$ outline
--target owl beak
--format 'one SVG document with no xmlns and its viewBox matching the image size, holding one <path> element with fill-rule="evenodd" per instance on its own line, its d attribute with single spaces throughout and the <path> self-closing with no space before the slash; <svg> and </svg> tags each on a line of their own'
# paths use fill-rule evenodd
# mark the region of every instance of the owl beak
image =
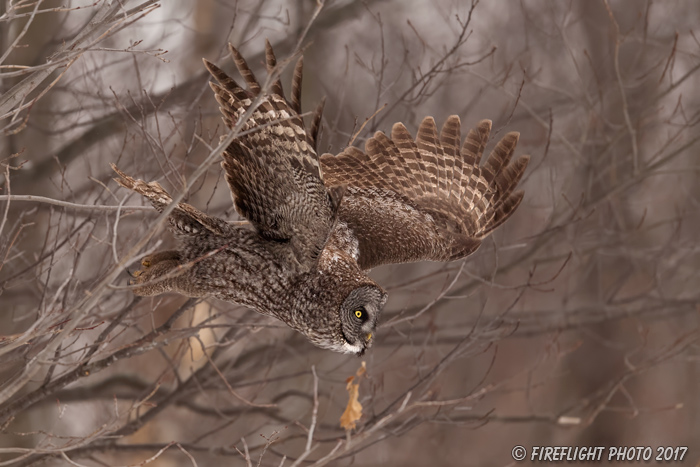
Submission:
<svg viewBox="0 0 700 467">
<path fill-rule="evenodd" d="M 367 349 L 372 346 L 372 339 L 373 335 L 371 332 L 366 334 L 366 338 L 365 342 L 364 349 Z"/>
<path fill-rule="evenodd" d="M 371 347 L 371 340 L 373 336 L 371 332 L 366 334 L 365 338 L 366 338 L 365 342 L 360 351 L 355 354 L 359 357 L 362 357 L 368 348 Z"/>
</svg>

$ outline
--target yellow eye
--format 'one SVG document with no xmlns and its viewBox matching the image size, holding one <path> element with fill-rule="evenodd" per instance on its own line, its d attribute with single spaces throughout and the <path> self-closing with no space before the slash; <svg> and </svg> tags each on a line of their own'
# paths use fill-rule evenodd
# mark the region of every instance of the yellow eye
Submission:
<svg viewBox="0 0 700 467">
<path fill-rule="evenodd" d="M 358 309 L 359 310 L 355 310 L 355 316 L 359 319 L 361 319 L 363 316 L 363 311 Z"/>
</svg>

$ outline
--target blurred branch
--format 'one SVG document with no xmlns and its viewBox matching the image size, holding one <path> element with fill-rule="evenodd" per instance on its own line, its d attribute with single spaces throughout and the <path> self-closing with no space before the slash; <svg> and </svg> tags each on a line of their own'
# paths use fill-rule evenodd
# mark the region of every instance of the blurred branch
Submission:
<svg viewBox="0 0 700 467">
<path fill-rule="evenodd" d="M 118 211 L 143 211 L 155 213 L 157 212 L 150 206 L 119 206 L 97 205 L 88 205 L 72 203 L 40 196 L 28 195 L 0 195 L 0 201 L 22 201 L 42 203 L 63 207 L 75 210 L 98 211 L 105 211 L 109 212 Z"/>
<path fill-rule="evenodd" d="M 127 24 L 129 20 L 137 20 L 149 13 L 158 6 L 156 0 L 148 0 L 129 10 L 124 10 L 122 2 L 111 2 L 103 1 L 90 23 L 81 31 L 73 41 L 65 45 L 62 50 L 53 55 L 47 62 L 47 67 L 32 72 L 18 84 L 14 86 L 0 98 L 0 119 L 12 117 L 22 110 L 31 107 L 49 88 L 55 84 L 55 80 L 42 90 L 38 96 L 26 102 L 29 95 L 38 88 L 60 67 L 68 68 L 86 51 Z"/>
</svg>

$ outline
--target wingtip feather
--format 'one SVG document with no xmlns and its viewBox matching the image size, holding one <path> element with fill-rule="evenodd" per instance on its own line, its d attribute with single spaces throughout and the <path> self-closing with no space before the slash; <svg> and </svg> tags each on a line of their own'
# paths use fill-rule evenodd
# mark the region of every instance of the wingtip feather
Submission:
<svg viewBox="0 0 700 467">
<path fill-rule="evenodd" d="M 251 69 L 249 67 L 247 62 L 237 49 L 229 41 L 228 46 L 229 50 L 233 58 L 235 64 L 251 92 L 257 95 L 261 89 L 260 85 Z"/>
</svg>

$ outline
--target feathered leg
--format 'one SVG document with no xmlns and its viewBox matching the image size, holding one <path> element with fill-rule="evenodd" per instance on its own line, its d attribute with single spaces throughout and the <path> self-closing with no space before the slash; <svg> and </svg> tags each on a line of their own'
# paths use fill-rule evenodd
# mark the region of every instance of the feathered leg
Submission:
<svg viewBox="0 0 700 467">
<path fill-rule="evenodd" d="M 180 252 L 173 250 L 166 250 L 144 257 L 141 262 L 142 268 L 133 273 L 134 279 L 129 281 L 129 285 L 139 286 L 133 290 L 136 295 L 145 296 L 157 295 L 172 290 L 181 291 L 180 277 L 184 272 L 184 263 Z M 221 234 L 225 226 L 223 221 L 210 217 L 191 206 L 180 202 L 169 217 L 170 230 L 182 239 L 197 237 L 205 229 L 216 234 Z M 114 180 L 121 186 L 133 190 L 148 199 L 157 211 L 161 212 L 172 203 L 172 198 L 159 183 L 137 180 L 127 175 L 112 164 L 112 168 L 120 176 Z"/>
</svg>

